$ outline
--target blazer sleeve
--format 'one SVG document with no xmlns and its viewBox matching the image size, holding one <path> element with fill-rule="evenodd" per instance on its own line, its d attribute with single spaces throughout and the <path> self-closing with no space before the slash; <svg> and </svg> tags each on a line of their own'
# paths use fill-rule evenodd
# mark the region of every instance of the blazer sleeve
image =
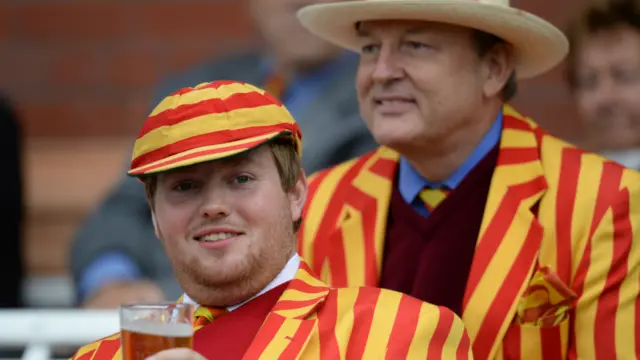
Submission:
<svg viewBox="0 0 640 360">
<path fill-rule="evenodd" d="M 589 226 L 589 230 L 593 235 L 589 237 L 574 277 L 574 287 L 577 291 L 578 299 L 574 310 L 575 316 L 570 340 L 569 358 L 607 360 L 637 358 L 640 344 L 640 303 L 638 299 L 640 284 L 640 174 L 632 170 L 624 169 L 613 163 L 605 163 L 601 178 L 601 182 L 593 212 L 593 221 Z"/>
</svg>

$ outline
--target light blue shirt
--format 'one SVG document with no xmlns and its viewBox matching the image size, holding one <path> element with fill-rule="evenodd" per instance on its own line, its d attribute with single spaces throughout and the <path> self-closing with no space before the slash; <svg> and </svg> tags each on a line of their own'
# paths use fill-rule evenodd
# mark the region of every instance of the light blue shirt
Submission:
<svg viewBox="0 0 640 360">
<path fill-rule="evenodd" d="M 83 300 L 91 296 L 99 289 L 109 283 L 123 281 L 134 281 L 143 278 L 144 274 L 134 260 L 126 254 L 116 251 L 111 251 L 103 254 L 89 265 L 84 271 L 78 283 L 78 290 L 79 298 Z M 351 52 L 343 52 L 316 71 L 294 79 L 286 88 L 281 100 L 295 119 L 299 114 L 313 98 L 319 96 L 324 84 L 331 79 L 331 74 L 347 64 L 353 63 L 353 58 L 359 56 Z M 272 63 L 268 60 L 264 60 L 263 69 L 265 80 L 271 71 Z"/>
<path fill-rule="evenodd" d="M 420 175 L 404 157 L 401 157 L 399 162 L 398 189 L 403 199 L 415 209 L 419 213 L 425 217 L 429 215 L 429 212 L 424 204 L 419 198 L 419 193 L 426 187 L 438 188 L 443 186 L 453 191 L 471 171 L 491 150 L 500 140 L 502 128 L 502 112 L 500 112 L 496 120 L 475 149 L 457 170 L 448 178 L 441 182 L 434 182 L 427 179 Z"/>
</svg>

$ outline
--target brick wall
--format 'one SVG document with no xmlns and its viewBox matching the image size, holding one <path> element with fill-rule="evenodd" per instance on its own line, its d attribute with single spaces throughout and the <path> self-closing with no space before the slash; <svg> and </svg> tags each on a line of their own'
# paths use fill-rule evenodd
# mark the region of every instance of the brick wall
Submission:
<svg viewBox="0 0 640 360">
<path fill-rule="evenodd" d="M 2 0 L 0 4 L 0 91 L 6 92 L 18 105 L 27 139 L 26 154 L 27 209 L 26 260 L 29 274 L 65 273 L 67 248 L 74 231 L 84 215 L 104 194 L 122 169 L 121 161 L 129 150 L 125 148 L 149 110 L 151 93 L 158 80 L 165 74 L 196 64 L 204 59 L 255 43 L 257 38 L 245 10 L 245 0 Z M 572 138 L 575 119 L 567 91 L 561 80 L 561 70 L 557 69 L 548 75 L 522 83 L 520 93 L 515 102 L 520 109 L 560 136 Z M 580 0 L 511 0 L 516 5 L 540 15 L 561 26 L 566 24 Z"/>
<path fill-rule="evenodd" d="M 242 0 L 123 1 L 37 0 L 7 0 L 0 3 L 0 87 L 18 102 L 23 113 L 26 134 L 33 137 L 104 136 L 130 135 L 135 131 L 148 110 L 150 92 L 159 76 L 255 40 Z M 571 134 L 572 115 L 564 85 L 559 80 L 559 70 L 550 75 L 524 83 L 517 104 L 552 130 L 563 135 Z M 580 0 L 520 0 L 513 3 L 563 26 Z"/>
</svg>

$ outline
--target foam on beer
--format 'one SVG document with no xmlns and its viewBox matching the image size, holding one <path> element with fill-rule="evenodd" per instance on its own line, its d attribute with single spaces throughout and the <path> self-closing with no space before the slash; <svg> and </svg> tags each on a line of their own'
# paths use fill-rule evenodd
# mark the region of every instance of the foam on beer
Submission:
<svg viewBox="0 0 640 360">
<path fill-rule="evenodd" d="M 122 330 L 143 334 L 154 335 L 164 337 L 191 337 L 193 333 L 193 329 L 191 324 L 181 323 L 160 323 L 141 319 L 139 320 L 130 320 L 122 322 L 121 326 Z"/>
</svg>

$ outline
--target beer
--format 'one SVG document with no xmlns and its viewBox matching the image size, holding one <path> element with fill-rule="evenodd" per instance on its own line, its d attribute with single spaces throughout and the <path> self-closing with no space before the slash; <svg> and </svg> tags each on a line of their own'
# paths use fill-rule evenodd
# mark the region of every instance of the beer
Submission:
<svg viewBox="0 0 640 360">
<path fill-rule="evenodd" d="M 142 360 L 164 350 L 181 347 L 192 348 L 192 340 L 193 330 L 192 323 L 194 307 L 190 304 L 178 303 L 170 303 L 166 304 L 144 304 L 124 305 L 120 307 L 121 347 L 123 360 Z"/>
<path fill-rule="evenodd" d="M 163 350 L 180 347 L 192 348 L 192 326 L 189 324 L 162 324 L 140 320 L 132 323 L 122 325 L 121 334 L 121 340 L 123 360 L 142 360 L 154 354 Z"/>
</svg>

